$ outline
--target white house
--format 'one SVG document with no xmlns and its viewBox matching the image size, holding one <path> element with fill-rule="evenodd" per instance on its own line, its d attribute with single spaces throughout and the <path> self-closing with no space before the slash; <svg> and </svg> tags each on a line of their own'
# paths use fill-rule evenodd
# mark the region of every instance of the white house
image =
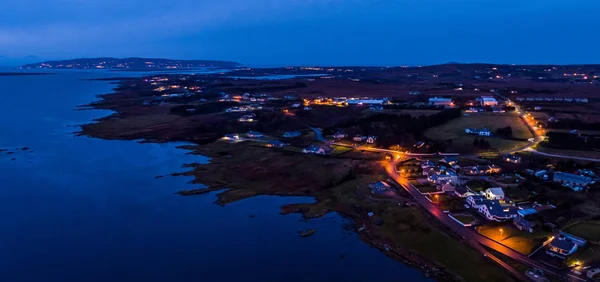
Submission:
<svg viewBox="0 0 600 282">
<path fill-rule="evenodd" d="M 377 138 L 376 136 L 368 136 L 366 140 L 366 143 L 370 144 L 374 144 Z"/>
<path fill-rule="evenodd" d="M 471 128 L 467 128 L 466 130 L 465 128 L 465 133 L 473 135 L 486 136 L 491 136 L 491 131 L 486 128 L 480 129 Z"/>
<path fill-rule="evenodd" d="M 489 188 L 485 190 L 484 194 L 487 199 L 492 200 L 504 200 L 504 197 L 505 195 L 502 188 L 498 187 L 494 187 L 496 188 Z"/>
<path fill-rule="evenodd" d="M 549 255 L 561 258 L 565 258 L 570 255 L 576 252 L 579 246 L 573 242 L 569 239 L 565 237 L 557 236 L 550 243 L 547 252 Z"/>
<path fill-rule="evenodd" d="M 485 200 L 482 205 L 478 207 L 478 212 L 490 220 L 499 221 L 503 221 L 517 217 L 517 209 L 513 207 L 506 207 L 502 206 L 498 200 Z"/>
<path fill-rule="evenodd" d="M 479 195 L 472 195 L 466 197 L 466 201 L 470 206 L 474 208 L 478 208 L 482 205 L 483 205 L 486 200 L 483 196 Z"/>
</svg>

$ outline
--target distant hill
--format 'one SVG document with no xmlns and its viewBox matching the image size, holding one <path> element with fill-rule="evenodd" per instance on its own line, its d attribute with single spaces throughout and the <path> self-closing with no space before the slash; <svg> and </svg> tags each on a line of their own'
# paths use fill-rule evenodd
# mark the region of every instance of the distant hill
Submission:
<svg viewBox="0 0 600 282">
<path fill-rule="evenodd" d="M 19 68 L 26 69 L 39 68 L 62 69 L 141 69 L 179 69 L 207 67 L 236 67 L 241 65 L 236 62 L 208 60 L 178 60 L 159 58 L 119 58 L 105 57 L 103 58 L 81 58 L 65 60 L 48 61 L 24 65 Z"/>
</svg>

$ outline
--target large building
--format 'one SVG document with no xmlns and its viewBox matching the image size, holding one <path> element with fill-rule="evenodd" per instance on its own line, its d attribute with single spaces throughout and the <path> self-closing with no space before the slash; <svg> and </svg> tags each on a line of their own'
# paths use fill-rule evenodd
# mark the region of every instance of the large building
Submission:
<svg viewBox="0 0 600 282">
<path fill-rule="evenodd" d="M 564 186 L 572 189 L 575 191 L 580 191 L 584 189 L 591 183 L 592 179 L 586 176 L 562 172 L 555 172 L 554 174 L 553 181 L 559 183 Z"/>
<path fill-rule="evenodd" d="M 490 96 L 482 96 L 481 99 L 481 104 L 484 106 L 496 106 L 498 105 L 498 101 L 494 98 Z"/>
<path fill-rule="evenodd" d="M 430 97 L 428 101 L 429 103 L 429 105 L 438 106 L 445 106 L 450 107 L 454 106 L 454 104 L 452 100 L 452 98 L 436 97 Z"/>
</svg>

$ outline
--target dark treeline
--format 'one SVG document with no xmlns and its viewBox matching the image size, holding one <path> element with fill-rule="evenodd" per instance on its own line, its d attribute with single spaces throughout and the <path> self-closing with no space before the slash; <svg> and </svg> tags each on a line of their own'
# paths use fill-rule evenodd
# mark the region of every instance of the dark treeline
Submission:
<svg viewBox="0 0 600 282">
<path fill-rule="evenodd" d="M 589 130 L 600 130 L 600 123 L 590 123 L 584 122 L 580 120 L 574 119 L 562 119 L 557 122 L 555 122 L 549 123 L 549 128 L 556 129 L 568 129 Z"/>
<path fill-rule="evenodd" d="M 600 149 L 600 136 L 595 136 L 572 134 L 568 133 L 554 132 L 547 132 L 548 141 L 541 144 L 545 146 L 551 148 L 565 149 L 580 150 L 589 150 Z"/>
</svg>

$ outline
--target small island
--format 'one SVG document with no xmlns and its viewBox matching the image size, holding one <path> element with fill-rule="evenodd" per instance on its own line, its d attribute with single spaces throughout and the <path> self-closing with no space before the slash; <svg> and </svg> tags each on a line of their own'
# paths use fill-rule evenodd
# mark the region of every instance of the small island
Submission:
<svg viewBox="0 0 600 282">
<path fill-rule="evenodd" d="M 447 64 L 421 67 L 293 67 L 264 69 L 242 68 L 223 73 L 190 75 L 175 73 L 120 79 L 114 91 L 81 108 L 108 109 L 116 113 L 82 126 L 78 134 L 104 139 L 155 142 L 185 141 L 191 144 L 179 148 L 211 158 L 210 164 L 185 164 L 189 171 L 184 173 L 207 187 L 177 193 L 183 196 L 192 196 L 217 191 L 217 204 L 223 205 L 259 195 L 312 196 L 317 202 L 309 204 L 292 204 L 282 207 L 282 214 L 300 213 L 308 220 L 334 211 L 353 220 L 354 229 L 362 240 L 401 262 L 411 265 L 440 281 L 502 281 L 521 280 L 534 270 L 561 280 L 575 265 L 599 263 L 600 250 L 595 243 L 599 237 L 600 196 L 595 162 L 600 161 L 600 144 L 590 141 L 600 134 L 596 114 L 600 106 L 597 95 L 600 66 L 530 66 L 471 64 Z M 563 253 L 564 242 L 581 244 L 575 252 Z"/>
</svg>

